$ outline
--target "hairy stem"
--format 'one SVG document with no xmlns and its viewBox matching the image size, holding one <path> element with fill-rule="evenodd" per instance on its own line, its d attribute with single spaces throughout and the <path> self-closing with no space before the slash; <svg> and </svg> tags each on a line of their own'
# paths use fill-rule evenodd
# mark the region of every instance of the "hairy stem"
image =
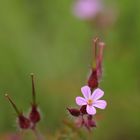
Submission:
<svg viewBox="0 0 140 140">
<path fill-rule="evenodd" d="M 33 131 L 35 136 L 36 136 L 36 140 L 44 140 L 44 138 L 40 132 L 38 132 L 40 131 L 35 128 L 33 128 L 32 131 Z"/>
<path fill-rule="evenodd" d="M 93 136 L 91 131 L 89 131 L 88 136 L 88 140 L 92 140 L 93 139 L 92 135 Z"/>
</svg>

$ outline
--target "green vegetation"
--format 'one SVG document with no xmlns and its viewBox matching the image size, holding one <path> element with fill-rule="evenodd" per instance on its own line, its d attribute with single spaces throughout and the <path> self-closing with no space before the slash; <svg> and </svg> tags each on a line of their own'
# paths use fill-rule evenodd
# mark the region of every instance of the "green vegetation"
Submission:
<svg viewBox="0 0 140 140">
<path fill-rule="evenodd" d="M 92 29 L 88 22 L 81 21 L 72 15 L 71 9 L 72 1 L 62 0 L 42 0 L 38 1 L 26 0 L 4 0 L 0 2 L 0 135 L 11 132 L 15 132 L 17 130 L 15 126 L 15 116 L 14 111 L 4 97 L 4 93 L 7 92 L 14 100 L 19 108 L 28 111 L 31 100 L 31 86 L 30 73 L 34 72 L 36 81 L 35 82 L 37 94 L 37 98 L 42 114 L 42 119 L 39 126 L 41 130 L 53 133 L 57 133 L 62 126 L 63 119 L 69 119 L 66 109 L 67 106 L 75 106 L 75 96 L 80 95 L 80 88 L 85 84 L 91 62 L 91 39 L 97 35 L 102 38 L 107 45 L 104 57 L 104 73 L 103 80 L 100 87 L 105 90 L 105 94 L 104 99 L 108 100 L 108 106 L 106 110 L 101 111 L 102 119 L 98 123 L 98 127 L 94 132 L 94 140 L 140 140 L 140 120 L 139 122 L 140 114 L 140 92 L 139 94 L 140 88 L 139 84 L 140 80 L 139 74 L 140 70 L 140 43 L 139 39 L 140 31 L 140 1 L 127 1 L 129 0 L 118 1 L 108 0 L 107 4 L 115 6 L 117 13 L 117 18 L 115 23 L 106 29 L 99 29 L 94 25 Z"/>
</svg>

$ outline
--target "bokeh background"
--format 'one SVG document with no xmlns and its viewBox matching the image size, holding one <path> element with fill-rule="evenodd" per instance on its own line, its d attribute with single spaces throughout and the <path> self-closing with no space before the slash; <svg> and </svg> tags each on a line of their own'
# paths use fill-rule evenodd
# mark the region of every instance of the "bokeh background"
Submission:
<svg viewBox="0 0 140 140">
<path fill-rule="evenodd" d="M 18 107 L 28 113 L 31 100 L 31 83 L 30 74 L 32 71 L 35 75 L 36 83 L 37 98 L 42 114 L 42 119 L 39 127 L 44 131 L 49 131 L 54 134 L 61 127 L 63 118 L 70 119 L 66 109 L 67 106 L 75 106 L 75 96 L 81 95 L 80 88 L 85 85 L 91 62 L 92 62 L 91 41 L 93 37 L 98 36 L 107 44 L 104 55 L 104 73 L 102 82 L 100 86 L 105 92 L 104 100 L 105 98 L 108 102 L 108 106 L 106 110 L 101 112 L 103 119 L 98 122 L 98 127 L 94 132 L 94 139 L 111 140 L 140 140 L 140 85 L 139 87 L 140 80 L 139 76 L 140 68 L 140 43 L 139 39 L 140 31 L 140 17 L 138 13 L 140 13 L 140 1 L 131 1 L 125 0 L 119 1 L 107 0 L 103 2 L 107 5 L 112 6 L 112 10 L 116 10 L 114 16 L 116 19 L 113 24 L 106 27 L 101 28 L 88 22 L 76 18 L 72 13 L 72 5 L 74 1 L 68 0 L 1 0 L 0 3 L 0 136 L 17 131 L 15 120 L 16 114 L 5 98 L 3 93 L 8 92 L 16 103 Z"/>
</svg>

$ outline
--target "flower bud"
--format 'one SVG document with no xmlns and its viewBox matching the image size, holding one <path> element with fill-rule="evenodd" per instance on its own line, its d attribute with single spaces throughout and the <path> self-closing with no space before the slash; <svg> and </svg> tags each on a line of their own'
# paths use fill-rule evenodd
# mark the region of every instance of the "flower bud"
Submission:
<svg viewBox="0 0 140 140">
<path fill-rule="evenodd" d="M 80 115 L 80 111 L 77 109 L 73 108 L 69 109 L 71 108 L 67 108 L 67 109 L 72 116 L 77 117 Z"/>
<path fill-rule="evenodd" d="M 96 127 L 96 122 L 93 120 L 92 115 L 88 115 L 87 118 L 87 123 L 89 127 Z"/>
<path fill-rule="evenodd" d="M 96 122 L 92 119 L 92 115 L 88 115 L 86 121 L 85 119 L 84 125 L 87 129 L 88 130 L 90 131 L 92 127 L 96 127 Z"/>
<path fill-rule="evenodd" d="M 81 111 L 82 115 L 87 114 L 86 107 L 86 105 L 84 105 L 80 108 L 80 113 Z"/>
</svg>

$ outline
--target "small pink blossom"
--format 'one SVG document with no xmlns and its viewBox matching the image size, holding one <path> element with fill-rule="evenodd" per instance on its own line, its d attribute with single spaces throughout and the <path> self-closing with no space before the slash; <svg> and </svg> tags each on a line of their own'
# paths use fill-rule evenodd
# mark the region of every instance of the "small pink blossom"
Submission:
<svg viewBox="0 0 140 140">
<path fill-rule="evenodd" d="M 80 18 L 81 19 L 91 19 L 95 17 L 101 10 L 102 9 L 102 5 L 100 0 L 76 0 L 75 4 L 74 5 L 73 12 L 74 10 L 74 15 Z"/>
<path fill-rule="evenodd" d="M 76 97 L 76 103 L 80 106 L 86 105 L 86 110 L 89 115 L 94 115 L 96 114 L 96 110 L 95 107 L 102 109 L 105 109 L 107 104 L 105 100 L 99 100 L 104 94 L 104 92 L 100 89 L 99 88 L 95 89 L 93 93 L 91 95 L 91 91 L 89 87 L 87 86 L 85 86 L 81 88 L 81 91 L 84 97 L 85 98 L 81 97 Z"/>
</svg>

